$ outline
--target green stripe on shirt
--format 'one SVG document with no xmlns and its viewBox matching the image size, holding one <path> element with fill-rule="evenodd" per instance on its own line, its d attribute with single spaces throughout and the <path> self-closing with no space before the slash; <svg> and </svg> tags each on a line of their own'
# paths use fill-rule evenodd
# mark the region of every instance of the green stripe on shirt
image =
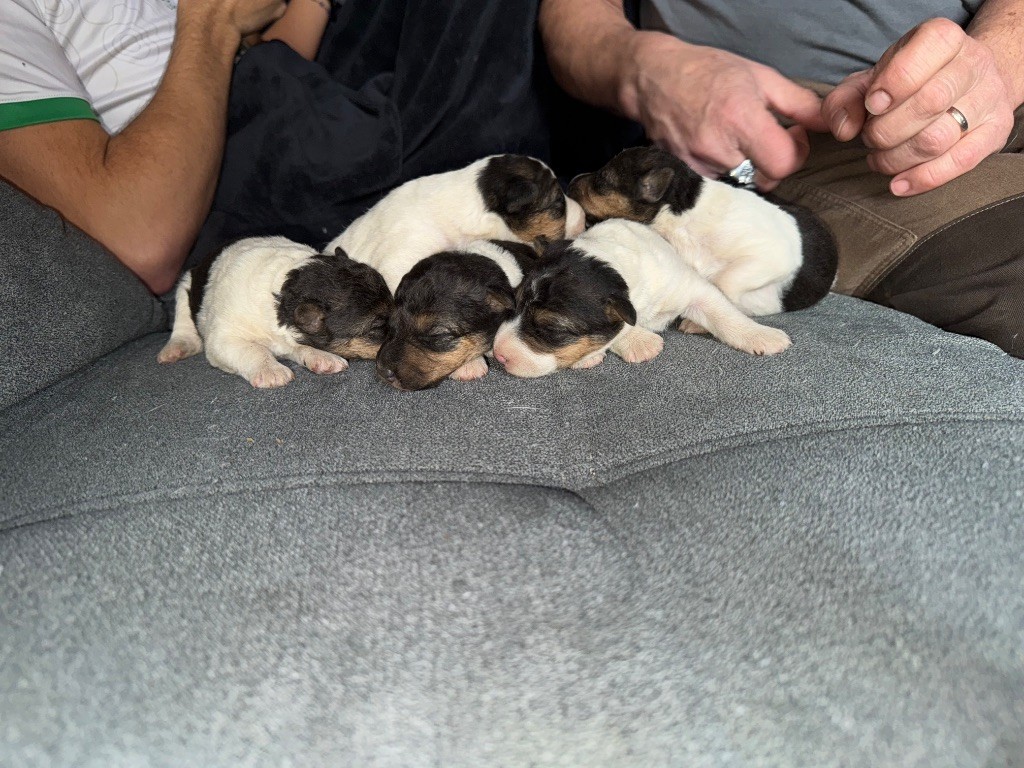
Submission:
<svg viewBox="0 0 1024 768">
<path fill-rule="evenodd" d="M 75 97 L 59 97 L 12 103 L 0 104 L 0 131 L 32 125 L 75 119 L 90 119 L 98 121 L 98 117 L 86 100 Z"/>
</svg>

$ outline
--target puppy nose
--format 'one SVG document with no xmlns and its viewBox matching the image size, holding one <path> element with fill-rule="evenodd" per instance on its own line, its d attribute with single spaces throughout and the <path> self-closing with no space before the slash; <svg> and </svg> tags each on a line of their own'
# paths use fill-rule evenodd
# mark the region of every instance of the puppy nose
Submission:
<svg viewBox="0 0 1024 768">
<path fill-rule="evenodd" d="M 387 381 L 391 382 L 395 381 L 396 377 L 394 372 L 390 369 L 385 368 L 382 372 L 383 376 L 385 377 Z"/>
</svg>

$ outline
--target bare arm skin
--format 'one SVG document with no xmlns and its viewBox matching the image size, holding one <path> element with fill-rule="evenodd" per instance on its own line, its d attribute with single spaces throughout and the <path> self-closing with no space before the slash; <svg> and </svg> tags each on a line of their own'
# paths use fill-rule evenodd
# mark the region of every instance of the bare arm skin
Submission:
<svg viewBox="0 0 1024 768">
<path fill-rule="evenodd" d="M 767 190 L 804 165 L 809 149 L 807 130 L 828 130 L 820 114 L 821 101 L 814 93 L 795 84 L 770 68 L 718 49 L 688 44 L 668 34 L 636 30 L 623 16 L 622 0 L 543 0 L 539 23 L 547 55 L 557 81 L 568 93 L 588 103 L 608 108 L 640 122 L 653 142 L 668 149 L 705 175 L 718 175 L 750 157 L 758 168 L 758 186 Z M 787 130 L 780 126 L 775 114 L 784 116 L 796 123 Z"/>
<path fill-rule="evenodd" d="M 933 189 L 974 168 L 982 159 L 1002 149 L 1013 127 L 1013 110 L 1024 101 L 1024 0 L 986 0 L 966 32 L 945 18 L 925 21 L 891 46 L 873 68 L 849 76 L 824 100 L 823 115 L 837 139 L 845 141 L 859 135 L 872 151 L 868 162 L 874 170 L 894 177 L 889 188 L 896 195 L 913 195 Z M 970 131 L 962 136 L 959 125 L 946 112 L 952 105 L 960 109 L 969 121 Z"/>
<path fill-rule="evenodd" d="M 287 44 L 297 53 L 304 58 L 311 61 L 316 57 L 331 11 L 331 0 L 291 0 L 284 15 L 264 31 L 260 37 L 261 41 L 280 40 Z"/>
<path fill-rule="evenodd" d="M 60 213 L 101 242 L 158 294 L 170 289 L 211 204 L 224 145 L 228 88 L 233 60 L 242 35 L 263 27 L 282 13 L 285 5 L 278 0 L 181 0 L 178 9 L 177 33 L 167 69 L 153 100 L 121 133 L 112 137 L 94 120 L 73 120 L 0 131 L 0 175 Z"/>
</svg>

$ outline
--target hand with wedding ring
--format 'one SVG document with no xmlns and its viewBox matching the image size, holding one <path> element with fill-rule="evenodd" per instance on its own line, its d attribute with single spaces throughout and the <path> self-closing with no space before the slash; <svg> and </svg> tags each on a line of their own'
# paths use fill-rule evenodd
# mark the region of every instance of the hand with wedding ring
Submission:
<svg viewBox="0 0 1024 768">
<path fill-rule="evenodd" d="M 872 170 L 893 176 L 889 189 L 897 196 L 914 195 L 934 189 L 974 168 L 982 159 L 1002 149 L 1012 129 L 1014 108 L 1010 88 L 998 69 L 991 49 L 952 21 L 940 18 L 923 22 L 890 47 L 873 68 L 850 75 L 825 98 L 822 113 L 836 139 L 846 142 L 859 135 L 871 151 L 867 161 Z"/>
</svg>

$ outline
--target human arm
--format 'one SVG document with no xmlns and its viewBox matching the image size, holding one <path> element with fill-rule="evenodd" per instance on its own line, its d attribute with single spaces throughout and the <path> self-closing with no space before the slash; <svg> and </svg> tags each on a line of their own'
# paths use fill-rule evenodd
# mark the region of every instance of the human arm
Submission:
<svg viewBox="0 0 1024 768">
<path fill-rule="evenodd" d="M 820 113 L 820 100 L 814 93 L 793 83 L 775 70 L 721 50 L 688 44 L 664 33 L 637 30 L 624 18 L 622 0 L 544 0 L 540 9 L 539 26 L 554 76 L 566 91 L 585 102 L 611 109 L 641 123 L 652 141 L 669 150 L 706 175 L 717 176 L 749 157 L 759 170 L 758 182 L 762 189 L 769 189 L 802 166 L 809 151 L 806 130 L 827 130 Z M 791 119 L 795 124 L 787 130 L 780 125 L 775 114 Z"/>
<path fill-rule="evenodd" d="M 331 11 L 331 0 L 291 0 L 283 16 L 267 28 L 260 36 L 261 41 L 280 40 L 287 44 L 302 57 L 311 61 L 316 57 Z"/>
<path fill-rule="evenodd" d="M 947 19 L 932 19 L 917 26 L 892 45 L 873 68 L 849 76 L 825 99 L 822 112 L 837 139 L 847 141 L 859 135 L 872 151 L 867 162 L 874 170 L 893 176 L 889 187 L 896 195 L 913 195 L 933 189 L 974 168 L 982 159 L 1002 149 L 1013 127 L 1013 110 L 1024 101 L 1024 0 L 986 0 L 966 31 Z M 966 116 L 970 130 L 965 134 L 947 111 L 954 106 Z"/>
<path fill-rule="evenodd" d="M 223 150 L 228 88 L 234 56 L 242 35 L 266 25 L 284 9 L 281 0 L 181 0 L 178 7 L 177 32 L 166 72 L 150 104 L 116 136 L 111 136 L 93 120 L 71 120 L 27 126 L 0 132 L 0 174 L 39 201 L 54 208 L 107 247 L 157 294 L 170 289 L 211 204 Z"/>
</svg>

